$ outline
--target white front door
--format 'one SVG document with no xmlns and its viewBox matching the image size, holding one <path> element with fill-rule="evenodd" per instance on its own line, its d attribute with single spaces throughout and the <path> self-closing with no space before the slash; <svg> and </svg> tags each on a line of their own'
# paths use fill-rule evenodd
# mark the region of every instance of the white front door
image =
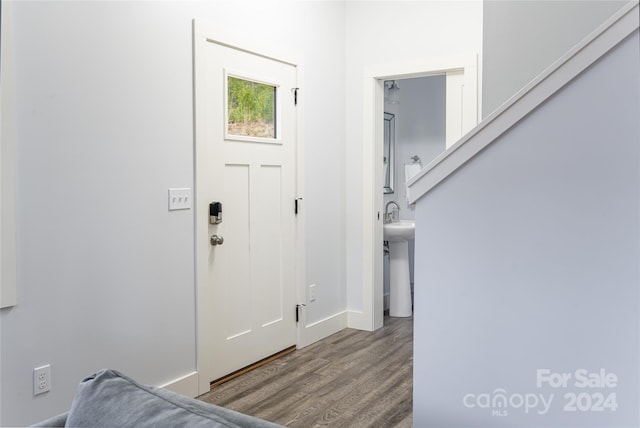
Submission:
<svg viewBox="0 0 640 428">
<path fill-rule="evenodd" d="M 296 69 L 293 65 L 207 40 L 196 40 L 195 90 L 196 106 L 196 252 L 199 389 L 201 393 L 207 390 L 210 382 L 249 365 L 295 344 L 295 223 L 296 131 L 294 93 L 292 89 L 296 87 Z M 221 211 L 221 223 L 210 224 L 210 204 L 216 202 L 212 211 Z"/>
</svg>

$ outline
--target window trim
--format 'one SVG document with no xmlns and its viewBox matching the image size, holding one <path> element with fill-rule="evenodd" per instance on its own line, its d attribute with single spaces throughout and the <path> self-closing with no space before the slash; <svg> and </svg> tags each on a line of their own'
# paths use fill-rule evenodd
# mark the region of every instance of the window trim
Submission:
<svg viewBox="0 0 640 428">
<path fill-rule="evenodd" d="M 280 132 L 282 125 L 281 106 L 282 98 L 281 89 L 281 84 L 267 78 L 257 76 L 235 70 L 224 68 L 224 98 L 223 103 L 225 123 L 224 126 L 224 141 L 230 141 L 251 142 L 273 144 L 283 144 Z M 275 138 L 263 137 L 246 136 L 229 133 L 228 128 L 229 119 L 228 102 L 228 81 L 229 77 L 240 79 L 270 86 L 275 87 L 275 113 L 274 122 Z"/>
</svg>

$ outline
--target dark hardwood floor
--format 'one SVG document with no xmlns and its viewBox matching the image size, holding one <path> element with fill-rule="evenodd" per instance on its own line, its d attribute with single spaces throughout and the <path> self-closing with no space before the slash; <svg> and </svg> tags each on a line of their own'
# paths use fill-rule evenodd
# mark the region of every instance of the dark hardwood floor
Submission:
<svg viewBox="0 0 640 428">
<path fill-rule="evenodd" d="M 385 326 L 377 331 L 369 332 L 346 329 L 303 349 L 294 352 L 216 387 L 198 399 L 287 426 L 308 428 L 325 426 L 338 427 L 412 427 L 413 318 L 385 318 Z"/>
</svg>

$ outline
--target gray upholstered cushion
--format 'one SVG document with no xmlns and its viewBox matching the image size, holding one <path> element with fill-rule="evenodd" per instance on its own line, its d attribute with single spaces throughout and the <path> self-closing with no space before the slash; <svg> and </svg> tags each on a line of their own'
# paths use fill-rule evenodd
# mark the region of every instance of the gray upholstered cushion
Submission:
<svg viewBox="0 0 640 428">
<path fill-rule="evenodd" d="M 66 427 L 134 427 L 138 428 L 151 427 L 226 427 L 230 428 L 243 427 L 255 427 L 274 428 L 280 426 L 256 418 L 183 396 L 163 389 L 141 385 L 115 370 L 103 370 L 83 380 L 79 387 L 67 417 Z"/>
</svg>

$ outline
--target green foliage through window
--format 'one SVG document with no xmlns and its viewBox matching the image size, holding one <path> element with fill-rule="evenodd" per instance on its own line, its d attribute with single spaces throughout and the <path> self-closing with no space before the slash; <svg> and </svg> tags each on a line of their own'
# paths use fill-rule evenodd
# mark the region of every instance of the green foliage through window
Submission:
<svg viewBox="0 0 640 428">
<path fill-rule="evenodd" d="M 228 76 L 228 132 L 233 135 L 250 136 L 256 137 L 275 138 L 275 108 L 276 88 L 273 86 Z"/>
</svg>

